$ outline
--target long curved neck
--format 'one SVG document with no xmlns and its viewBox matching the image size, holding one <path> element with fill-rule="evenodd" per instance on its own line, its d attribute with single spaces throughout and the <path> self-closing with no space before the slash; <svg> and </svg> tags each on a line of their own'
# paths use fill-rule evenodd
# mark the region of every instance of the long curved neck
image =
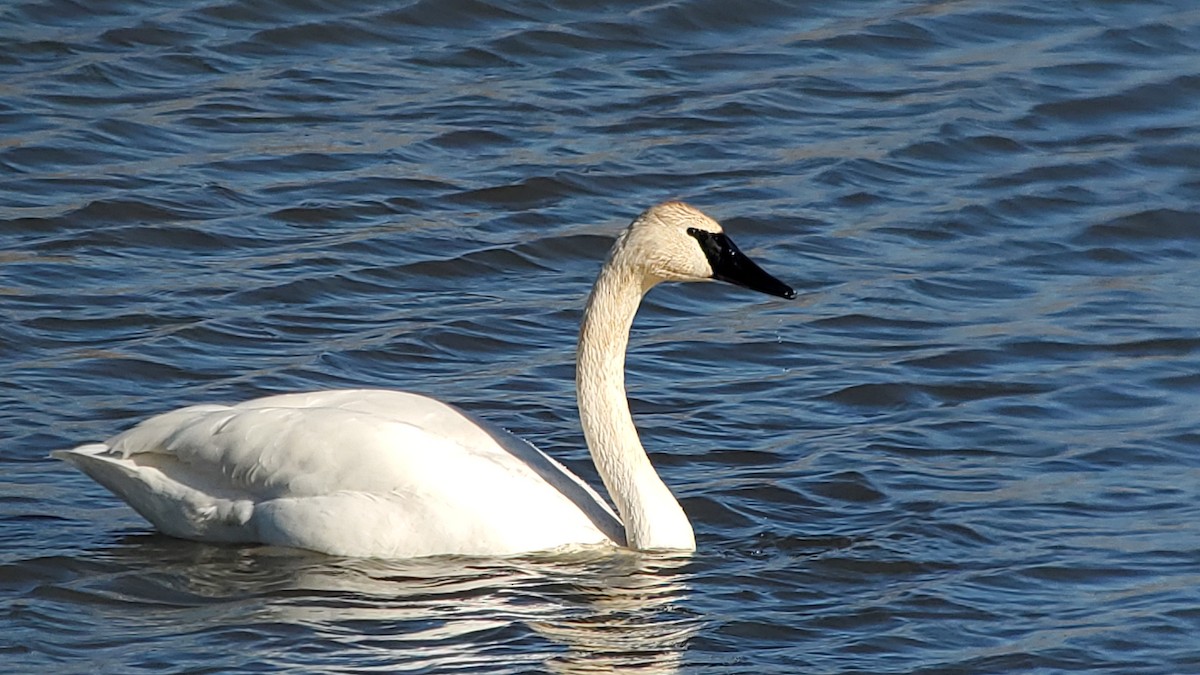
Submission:
<svg viewBox="0 0 1200 675">
<path fill-rule="evenodd" d="M 678 502 L 656 473 L 640 441 L 629 410 L 624 381 L 624 363 L 630 328 L 645 290 L 641 279 L 613 257 L 604 267 L 587 302 L 581 327 L 577 354 L 576 375 L 577 394 L 581 423 L 589 449 L 603 482 L 625 525 L 627 545 L 638 550 L 659 549 L 695 550 L 693 529 Z"/>
</svg>

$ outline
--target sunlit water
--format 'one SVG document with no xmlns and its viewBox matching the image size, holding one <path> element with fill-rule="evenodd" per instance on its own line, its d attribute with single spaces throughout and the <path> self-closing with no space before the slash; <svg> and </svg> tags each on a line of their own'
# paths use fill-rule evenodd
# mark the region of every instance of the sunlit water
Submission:
<svg viewBox="0 0 1200 675">
<path fill-rule="evenodd" d="M 632 3 L 352 2 L 114 2 L 11 2 L 0 8 L 0 656 L 4 672 L 232 672 L 236 671 L 862 673 L 1200 673 L 1200 8 L 1189 2 L 711 2 Z M 454 401 L 530 439 L 595 483 L 574 412 L 572 353 L 581 304 L 613 234 L 647 205 L 677 196 L 720 217 L 746 251 L 803 293 L 792 303 L 712 284 L 655 289 L 637 322 L 629 362 L 631 403 L 653 460 L 696 524 L 700 550 L 690 559 L 624 553 L 496 560 L 352 561 L 278 549 L 206 546 L 156 535 L 126 507 L 47 451 L 109 436 L 146 416 L 181 405 L 324 387 L 400 387 Z"/>
</svg>

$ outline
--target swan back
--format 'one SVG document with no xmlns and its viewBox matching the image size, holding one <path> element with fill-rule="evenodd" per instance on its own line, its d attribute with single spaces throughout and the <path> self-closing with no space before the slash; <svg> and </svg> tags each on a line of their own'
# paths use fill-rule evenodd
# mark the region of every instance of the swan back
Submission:
<svg viewBox="0 0 1200 675">
<path fill-rule="evenodd" d="M 578 477 L 527 442 L 441 401 L 405 392 L 374 390 L 342 390 L 269 396 L 233 406 L 209 405 L 187 407 L 152 418 L 107 441 L 53 454 L 73 464 L 126 501 L 163 532 L 188 539 L 279 544 L 343 555 L 399 557 L 439 554 L 505 554 L 547 549 L 566 544 L 624 543 L 623 527 L 600 496 Z"/>
</svg>

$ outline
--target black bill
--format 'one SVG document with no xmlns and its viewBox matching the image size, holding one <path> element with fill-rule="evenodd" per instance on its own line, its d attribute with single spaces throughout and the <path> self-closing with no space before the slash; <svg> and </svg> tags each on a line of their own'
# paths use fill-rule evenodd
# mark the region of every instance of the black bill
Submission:
<svg viewBox="0 0 1200 675">
<path fill-rule="evenodd" d="M 694 228 L 688 228 L 688 234 L 696 238 L 707 258 L 713 271 L 713 278 L 764 293 L 788 299 L 793 299 L 797 295 L 794 290 L 765 271 L 740 251 L 728 236 L 723 233 L 714 233 Z"/>
</svg>

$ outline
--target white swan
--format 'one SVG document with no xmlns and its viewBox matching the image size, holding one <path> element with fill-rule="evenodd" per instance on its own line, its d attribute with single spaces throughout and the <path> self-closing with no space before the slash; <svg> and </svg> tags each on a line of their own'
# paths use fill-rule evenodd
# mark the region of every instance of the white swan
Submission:
<svg viewBox="0 0 1200 675">
<path fill-rule="evenodd" d="M 440 554 L 501 555 L 593 544 L 623 545 L 637 549 L 695 550 L 693 530 L 680 505 L 653 469 L 632 422 L 624 386 L 624 361 L 630 328 L 643 294 L 659 282 L 718 279 L 789 299 L 796 293 L 743 256 L 713 219 L 682 202 L 665 202 L 645 211 L 618 237 L 586 304 L 578 344 L 576 378 L 580 419 L 590 451 L 619 517 L 591 487 L 531 444 L 447 404 L 412 393 L 378 390 L 343 390 L 270 396 L 232 406 L 198 405 L 155 416 L 106 442 L 54 452 L 127 502 L 165 534 L 202 541 L 261 543 L 302 548 L 338 555 L 399 558 Z"/>
</svg>

